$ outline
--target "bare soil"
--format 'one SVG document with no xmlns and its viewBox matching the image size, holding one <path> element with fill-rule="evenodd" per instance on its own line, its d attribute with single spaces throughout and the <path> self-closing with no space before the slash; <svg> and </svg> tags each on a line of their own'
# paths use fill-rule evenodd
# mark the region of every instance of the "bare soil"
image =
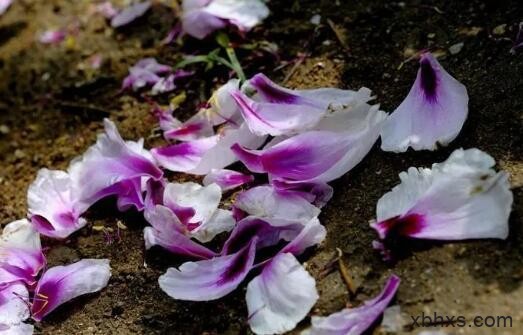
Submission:
<svg viewBox="0 0 523 335">
<path fill-rule="evenodd" d="M 302 258 L 316 278 L 321 298 L 311 313 L 326 315 L 348 305 L 354 305 L 376 294 L 391 273 L 397 273 L 403 280 L 395 302 L 400 305 L 405 325 L 399 334 L 417 334 L 422 330 L 412 326 L 410 316 L 423 313 L 464 316 L 471 322 L 474 316 L 508 315 L 513 317 L 512 328 L 445 327 L 444 331 L 455 334 L 523 334 L 523 231 L 521 226 L 523 173 L 522 139 L 523 75 L 523 51 L 514 55 L 509 53 L 519 21 L 523 19 L 523 4 L 519 1 L 350 1 L 334 0 L 300 1 L 270 1 L 271 17 L 247 36 L 247 42 L 267 41 L 279 46 L 277 57 L 265 52 L 236 50 L 248 76 L 262 72 L 294 89 L 327 86 L 356 89 L 362 86 L 370 87 L 384 110 L 392 111 L 406 95 L 414 79 L 417 68 L 416 60 L 403 63 L 417 51 L 428 48 L 440 55 L 442 65 L 467 86 L 470 97 L 470 113 L 462 133 L 450 146 L 436 152 L 384 153 L 377 145 L 358 167 L 333 183 L 335 195 L 319 217 L 328 230 L 327 242 Z M 147 147 L 164 143 L 153 131 L 157 121 L 149 114 L 150 106 L 139 94 L 119 95 L 120 84 L 129 67 L 146 55 L 168 64 L 176 64 L 184 53 L 195 54 L 207 52 L 216 45 L 212 39 L 202 42 L 188 40 L 182 45 L 165 46 L 160 43 L 176 20 L 170 9 L 159 2 L 143 17 L 127 27 L 113 31 L 101 17 L 88 15 L 88 1 L 42 0 L 18 0 L 0 19 L 0 220 L 1 226 L 26 215 L 26 190 L 40 168 L 61 169 L 93 143 L 105 117 L 113 119 L 126 139 L 146 138 Z M 157 278 L 167 267 L 180 264 L 181 260 L 161 250 L 144 253 L 142 231 L 146 223 L 139 212 L 119 213 L 112 201 L 107 199 L 88 212 L 89 226 L 63 242 L 44 240 L 50 265 L 65 264 L 84 258 L 110 258 L 114 277 L 101 293 L 78 299 L 58 309 L 36 328 L 40 334 L 251 334 L 245 318 L 244 287 L 222 300 L 205 303 L 192 303 L 172 300 L 158 288 Z M 444 244 L 426 241 L 404 244 L 400 261 L 392 265 L 384 263 L 370 245 L 375 236 L 367 223 L 374 218 L 376 200 L 398 183 L 398 173 L 412 166 L 425 166 L 444 160 L 455 148 L 477 147 L 490 153 L 502 168 L 510 171 L 515 201 L 510 223 L 510 237 L 505 241 L 474 241 Z M 208 71 L 196 66 L 197 74 L 171 94 L 160 98 L 163 103 L 184 90 L 188 97 L 176 114 L 183 119 L 195 112 L 195 106 L 207 99 L 211 90 L 228 79 L 228 71 L 218 68 Z M 45 46 L 34 40 L 37 32 L 65 26 L 79 27 L 77 36 L 58 46 Z M 358 286 L 357 295 L 350 298 L 337 267 L 326 267 L 336 254 L 336 247 L 343 251 L 343 259 Z M 92 229 L 93 225 L 116 229 L 119 220 L 128 228 L 120 232 L 121 239 L 109 243 L 104 233 Z M 105 61 L 99 71 L 86 68 L 86 60 L 95 53 L 101 54 Z M 458 43 L 465 43 L 459 52 L 452 54 L 448 48 Z M 308 21 L 315 14 L 321 15 L 321 24 L 315 25 Z M 183 176 L 173 175 L 171 180 L 182 180 Z M 377 334 L 385 332 L 378 327 L 373 331 Z M 307 319 L 298 328 L 309 324 Z"/>
</svg>

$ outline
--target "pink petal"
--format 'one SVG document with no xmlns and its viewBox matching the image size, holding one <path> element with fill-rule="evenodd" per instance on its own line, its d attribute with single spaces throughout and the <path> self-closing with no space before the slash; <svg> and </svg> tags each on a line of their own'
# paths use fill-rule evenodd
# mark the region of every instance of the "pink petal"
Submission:
<svg viewBox="0 0 523 335">
<path fill-rule="evenodd" d="M 416 80 L 407 97 L 391 115 L 385 124 L 381 135 L 382 139 L 382 149 L 386 151 L 403 152 L 407 150 L 409 146 L 416 150 L 436 150 L 437 144 L 446 145 L 457 137 L 467 117 L 468 111 L 468 95 L 465 86 L 448 74 L 430 53 L 422 54 Z"/>
<path fill-rule="evenodd" d="M 13 1 L 14 0 L 0 0 L 0 15 L 4 14 L 11 5 Z"/>
<path fill-rule="evenodd" d="M 278 255 L 268 264 L 264 268 L 261 274 L 253 279 L 247 286 L 246 300 L 249 314 L 249 324 L 254 334 L 280 334 L 294 329 L 299 321 L 305 318 L 319 297 L 316 287 L 314 278 L 305 270 L 292 254 L 283 253 Z"/>
<path fill-rule="evenodd" d="M 496 238 L 505 239 L 508 235 L 508 218 L 510 214 L 513 198 L 506 172 L 497 172 L 492 168 L 495 164 L 494 159 L 487 154 L 477 149 L 459 150 L 453 152 L 445 162 L 432 165 L 432 169 L 412 168 L 400 174 L 401 183 L 379 200 L 377 207 L 377 223 L 370 225 L 378 232 L 380 239 L 386 242 L 400 236 L 415 238 L 443 240 L 455 240 L 485 238 Z"/>
<path fill-rule="evenodd" d="M 207 137 L 214 135 L 214 131 L 212 125 L 208 120 L 197 115 L 197 117 L 194 117 L 183 123 L 164 132 L 164 137 L 167 139 L 183 141 L 189 141 Z"/>
<path fill-rule="evenodd" d="M 106 2 L 96 4 L 95 9 L 96 12 L 104 16 L 106 19 L 110 19 L 117 15 L 118 13 L 117 9 L 114 7 L 110 1 L 104 1 Z"/>
<path fill-rule="evenodd" d="M 45 44 L 58 44 L 62 42 L 68 34 L 65 31 L 61 30 L 48 30 L 44 32 L 38 37 L 39 42 Z"/>
<path fill-rule="evenodd" d="M 399 286 L 400 282 L 399 277 L 392 275 L 388 280 L 382 292 L 376 297 L 370 301 L 366 301 L 363 305 L 356 308 L 346 309 L 326 317 L 313 316 L 311 321 L 312 327 L 307 331 L 302 334 L 307 335 L 335 335 L 358 334 L 363 334 L 368 328 L 372 326 L 381 315 L 394 296 Z"/>
<path fill-rule="evenodd" d="M 203 185 L 209 185 L 215 183 L 220 187 L 223 192 L 236 188 L 244 184 L 254 181 L 254 177 L 251 175 L 247 175 L 236 171 L 224 169 L 214 169 L 208 174 L 207 174 L 203 180 Z"/>
<path fill-rule="evenodd" d="M 216 253 L 190 239 L 186 228 L 169 208 L 159 205 L 153 208 L 145 211 L 145 219 L 153 226 L 145 228 L 144 233 L 146 248 L 147 250 L 156 245 L 160 246 L 175 254 L 188 256 L 200 259 L 206 259 L 214 257 Z"/>
<path fill-rule="evenodd" d="M 304 225 L 302 229 L 297 236 L 292 239 L 279 253 L 291 253 L 297 256 L 303 253 L 307 248 L 312 247 L 321 243 L 325 239 L 326 235 L 326 230 L 324 226 L 320 224 L 319 220 L 316 218 L 314 218 Z"/>
<path fill-rule="evenodd" d="M 151 154 L 143 148 L 143 141 L 135 142 L 126 142 L 122 139 L 113 122 L 104 119 L 105 133 L 98 136 L 97 143 L 88 149 L 82 157 L 72 162 L 69 168 L 69 173 L 73 187 L 73 196 L 87 208 L 102 198 L 112 195 L 116 195 L 124 199 L 119 201 L 121 207 L 126 207 L 130 204 L 135 203 L 140 207 L 140 199 L 136 199 L 138 191 L 138 184 L 136 180 L 142 177 L 148 177 L 158 180 L 162 178 L 163 172 L 157 166 Z"/>
<path fill-rule="evenodd" d="M 57 266 L 49 269 L 41 277 L 35 290 L 33 303 L 31 307 L 32 317 L 35 321 L 40 321 L 47 315 L 60 305 L 82 295 L 99 291 L 107 285 L 111 275 L 111 271 L 108 260 L 85 259 L 76 263 L 65 266 Z"/>
<path fill-rule="evenodd" d="M 254 260 L 256 247 L 256 237 L 247 246 L 233 254 L 195 262 L 188 262 L 181 265 L 179 269 L 169 268 L 167 272 L 159 278 L 160 288 L 174 299 L 196 301 L 206 301 L 219 299 L 233 291 L 243 280 L 252 268 Z"/>
<path fill-rule="evenodd" d="M 50 237 L 62 239 L 67 237 L 74 232 L 82 228 L 88 222 L 79 216 L 86 210 L 85 206 L 81 205 L 73 198 L 72 191 L 72 181 L 69 174 L 63 171 L 51 170 L 44 168 L 39 171 L 35 180 L 29 187 L 27 195 L 28 203 L 28 210 L 32 222 L 40 233 Z"/>
<path fill-rule="evenodd" d="M 130 23 L 136 19 L 144 15 L 151 6 L 151 1 L 143 1 L 145 2 L 138 3 L 131 5 L 123 10 L 118 14 L 111 19 L 111 27 L 117 28 L 126 25 Z"/>
<path fill-rule="evenodd" d="M 328 203 L 328 202 L 332 197 L 334 192 L 332 187 L 325 183 L 320 182 L 318 183 L 288 183 L 283 180 L 276 180 L 271 180 L 271 184 L 277 189 L 282 190 L 287 190 L 295 192 L 299 194 L 304 198 L 317 207 L 321 208 Z"/>
</svg>

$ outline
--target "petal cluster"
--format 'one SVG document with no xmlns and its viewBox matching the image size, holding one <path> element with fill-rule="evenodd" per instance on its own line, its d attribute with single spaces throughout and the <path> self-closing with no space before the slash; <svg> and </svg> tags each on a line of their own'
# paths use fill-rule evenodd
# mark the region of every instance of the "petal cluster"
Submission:
<svg viewBox="0 0 523 335">
<path fill-rule="evenodd" d="M 228 25 L 236 26 L 241 31 L 248 31 L 258 24 L 269 15 L 269 11 L 265 4 L 259 0 L 184 0 L 182 4 L 182 27 L 184 32 L 198 39 L 203 39 L 211 33 Z"/>
</svg>

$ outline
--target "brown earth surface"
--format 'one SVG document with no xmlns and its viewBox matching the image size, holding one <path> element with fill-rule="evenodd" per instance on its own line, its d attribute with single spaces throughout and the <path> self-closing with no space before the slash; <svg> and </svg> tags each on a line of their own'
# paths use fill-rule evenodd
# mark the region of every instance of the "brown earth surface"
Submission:
<svg viewBox="0 0 523 335">
<path fill-rule="evenodd" d="M 523 231 L 521 226 L 523 173 L 521 130 L 523 99 L 523 50 L 515 55 L 509 54 L 519 21 L 523 19 L 523 4 L 519 1 L 323 1 L 279 1 L 270 1 L 271 16 L 247 36 L 245 43 L 272 43 L 278 47 L 277 57 L 264 51 L 236 49 L 247 76 L 262 72 L 294 89 L 327 86 L 355 89 L 364 86 L 372 89 L 383 109 L 391 112 L 408 93 L 417 69 L 417 61 L 407 61 L 415 52 L 427 48 L 437 53 L 444 68 L 466 85 L 470 96 L 470 115 L 460 136 L 448 147 L 435 152 L 384 153 L 376 146 L 359 166 L 332 184 L 336 193 L 319 218 L 329 231 L 326 242 L 301 258 L 316 278 L 321 297 L 311 314 L 327 315 L 349 304 L 355 305 L 377 293 L 391 272 L 403 278 L 396 300 L 405 324 L 399 333 L 416 334 L 423 330 L 412 326 L 410 316 L 423 313 L 464 316 L 471 322 L 474 316 L 513 316 L 512 328 L 443 327 L 444 331 L 454 334 L 523 334 Z M 40 168 L 62 169 L 94 142 L 106 116 L 115 121 L 125 139 L 146 138 L 147 148 L 161 144 L 148 103 L 139 95 L 119 94 L 120 84 L 129 67 L 144 56 L 154 56 L 161 62 L 174 65 L 185 54 L 204 54 L 216 46 L 215 42 L 186 39 L 183 45 L 164 46 L 160 43 L 176 20 L 170 8 L 158 1 L 146 15 L 123 29 L 112 30 L 102 17 L 87 14 L 90 1 L 19 0 L 0 19 L 0 225 L 26 216 L 26 190 Z M 108 287 L 100 293 L 80 298 L 58 309 L 36 327 L 38 334 L 251 334 L 246 321 L 245 286 L 224 299 L 203 304 L 172 300 L 158 288 L 157 279 L 169 266 L 178 265 L 182 261 L 161 250 L 144 253 L 142 231 L 146 223 L 139 212 L 119 213 L 109 199 L 95 206 L 87 216 L 90 224 L 65 242 L 44 240 L 50 265 L 65 264 L 84 258 L 110 258 L 114 274 Z M 456 148 L 478 147 L 492 155 L 503 169 L 510 171 L 515 201 L 510 221 L 510 237 L 505 241 L 484 240 L 444 244 L 424 241 L 404 245 L 404 254 L 395 265 L 386 265 L 370 246 L 375 235 L 367 223 L 374 218 L 376 200 L 398 183 L 398 173 L 412 166 L 426 166 L 443 160 Z M 184 90 L 188 97 L 175 115 L 184 119 L 193 113 L 197 105 L 208 98 L 213 88 L 226 81 L 229 74 L 221 67 L 207 71 L 196 65 L 197 74 L 169 95 L 159 98 L 164 103 Z M 79 27 L 77 36 L 58 46 L 45 46 L 34 40 L 39 31 L 66 26 Z M 343 260 L 355 280 L 358 294 L 350 299 L 338 268 L 326 272 L 326 265 L 336 256 L 336 247 L 343 251 Z M 105 234 L 92 228 L 97 225 L 117 229 L 117 221 L 126 225 L 119 241 L 108 243 Z M 105 60 L 100 70 L 90 70 L 85 64 L 92 54 L 100 54 Z M 322 17 L 319 26 L 309 22 L 315 13 Z M 462 49 L 451 54 L 450 47 L 463 42 Z M 172 175 L 170 180 L 184 180 L 184 176 Z M 306 327 L 309 320 L 304 320 L 298 328 Z M 377 326 L 375 334 L 386 332 Z"/>
</svg>

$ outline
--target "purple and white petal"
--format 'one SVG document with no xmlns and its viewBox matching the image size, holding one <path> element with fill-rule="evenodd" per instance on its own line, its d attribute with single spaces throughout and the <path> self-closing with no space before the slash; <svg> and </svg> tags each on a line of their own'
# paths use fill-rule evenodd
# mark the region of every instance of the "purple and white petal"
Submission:
<svg viewBox="0 0 523 335">
<path fill-rule="evenodd" d="M 438 61 L 429 53 L 424 53 L 421 58 L 419 70 L 415 81 L 408 95 L 400 105 L 390 116 L 385 124 L 381 135 L 382 141 L 381 149 L 385 151 L 402 152 L 411 147 L 415 150 L 435 150 L 438 144 L 445 146 L 457 137 L 467 117 L 468 111 L 468 95 L 465 86 L 459 82 L 445 71 Z"/>
<path fill-rule="evenodd" d="M 164 132 L 164 138 L 170 140 L 186 141 L 190 141 L 203 138 L 210 137 L 214 135 L 214 130 L 212 125 L 209 120 L 203 117 L 199 114 L 198 114 L 193 117 L 187 121 Z"/>
<path fill-rule="evenodd" d="M 205 247 L 190 239 L 187 229 L 173 212 L 168 208 L 157 204 L 154 208 L 146 210 L 144 214 L 146 219 L 152 226 L 144 228 L 144 236 L 146 248 L 149 249 L 156 245 L 160 246 L 175 254 L 192 257 L 199 259 L 208 259 L 216 256 L 216 253 Z"/>
<path fill-rule="evenodd" d="M 320 224 L 319 220 L 317 218 L 313 218 L 304 226 L 297 236 L 291 239 L 289 243 L 279 253 L 291 253 L 297 256 L 301 254 L 308 248 L 319 244 L 325 239 L 326 235 L 326 230 L 324 226 Z"/>
<path fill-rule="evenodd" d="M 239 107 L 245 121 L 251 131 L 259 136 L 268 135 L 276 136 L 293 134 L 313 128 L 327 112 L 327 109 L 313 104 L 313 102 L 303 101 L 287 103 L 258 102 L 250 98 L 245 94 L 238 90 L 232 93 L 232 95 Z"/>
<path fill-rule="evenodd" d="M 163 172 L 156 164 L 151 154 L 143 148 L 143 139 L 137 142 L 123 141 L 114 123 L 109 120 L 104 119 L 105 133 L 98 136 L 97 143 L 88 149 L 85 154 L 72 162 L 69 168 L 69 174 L 73 187 L 73 198 L 77 199 L 86 208 L 103 198 L 112 195 L 121 196 L 125 198 L 134 197 L 131 185 L 117 185 L 123 182 L 133 181 L 142 177 L 148 177 L 158 180 L 162 178 Z M 122 200 L 121 206 L 131 202 Z"/>
<path fill-rule="evenodd" d="M 136 3 L 127 7 L 120 12 L 116 15 L 112 17 L 111 22 L 111 27 L 117 28 L 126 25 L 130 23 L 136 19 L 144 15 L 151 6 L 151 1 L 145 1 L 143 2 Z"/>
<path fill-rule="evenodd" d="M 48 30 L 42 33 L 38 36 L 38 41 L 43 44 L 58 44 L 62 42 L 66 37 L 67 35 L 66 31 L 59 29 L 55 30 Z"/>
<path fill-rule="evenodd" d="M 163 79 L 162 78 L 161 75 L 166 74 L 172 71 L 172 68 L 170 66 L 158 63 L 155 58 L 144 58 L 139 61 L 133 66 L 129 70 L 129 75 L 123 80 L 122 87 L 123 90 L 131 88 L 136 91 L 137 90 L 148 85 L 154 85 Z"/>
<path fill-rule="evenodd" d="M 278 255 L 269 263 L 265 266 L 261 274 L 253 279 L 247 286 L 246 300 L 249 314 L 248 322 L 254 334 L 280 334 L 294 329 L 299 321 L 305 318 L 319 297 L 317 292 L 314 278 L 305 270 L 291 253 L 283 253 Z"/>
<path fill-rule="evenodd" d="M 248 31 L 268 16 L 269 10 L 262 1 L 256 0 L 184 0 L 182 4 L 183 15 L 182 20 L 183 31 L 196 38 L 202 39 L 216 30 L 225 27 L 228 23 L 236 26 L 243 31 Z"/>
<path fill-rule="evenodd" d="M 508 218 L 510 214 L 513 198 L 506 172 L 496 172 L 493 168 L 495 161 L 491 156 L 477 149 L 458 149 L 443 163 L 433 164 L 432 169 L 412 168 L 400 174 L 401 183 L 379 200 L 377 207 L 377 222 L 371 225 L 375 229 L 382 240 L 396 236 L 427 239 L 446 240 L 455 240 L 485 238 L 494 238 L 505 239 L 508 235 Z"/>
<path fill-rule="evenodd" d="M 28 206 L 28 210 L 31 221 L 40 233 L 50 237 L 62 239 L 85 226 L 87 221 L 79 216 L 88 208 L 74 200 L 72 192 L 72 186 L 73 182 L 68 172 L 44 169 L 39 170 L 36 179 L 29 187 L 27 195 Z"/>
<path fill-rule="evenodd" d="M 103 259 L 99 260 L 95 259 L 84 259 L 68 266 L 58 266 L 48 269 L 42 276 L 39 281 L 34 293 L 34 299 L 31 308 L 32 319 L 40 321 L 46 316 L 60 305 L 79 296 L 99 291 L 107 285 L 111 275 L 109 260 Z"/>
<path fill-rule="evenodd" d="M 183 264 L 177 269 L 173 268 L 169 268 L 167 272 L 159 278 L 159 282 L 161 289 L 174 299 L 196 301 L 207 301 L 219 299 L 233 291 L 245 278 L 253 266 L 256 248 L 256 237 L 253 237 L 250 243 L 235 253 L 229 255 L 216 257 L 212 259 L 195 262 L 188 262 Z"/>
<path fill-rule="evenodd" d="M 297 192 L 285 190 L 280 190 L 268 185 L 254 187 L 242 192 L 236 198 L 234 206 L 252 216 L 263 218 L 271 218 L 305 223 L 316 217 L 320 214 L 320 209 L 311 204 Z"/>
<path fill-rule="evenodd" d="M 117 15 L 118 11 L 113 5 L 110 1 L 104 1 L 106 2 L 99 3 L 94 6 L 94 10 L 95 12 L 100 14 L 106 18 L 106 19 L 110 19 Z"/>
<path fill-rule="evenodd" d="M 237 124 L 239 120 L 240 112 L 236 103 L 231 94 L 233 92 L 240 89 L 240 81 L 237 79 L 230 79 L 227 83 L 218 88 L 213 94 L 209 100 L 209 104 L 208 108 L 205 108 L 200 111 L 211 124 L 215 126 L 225 123 Z"/>
<path fill-rule="evenodd" d="M 0 15 L 4 14 L 11 5 L 13 1 L 14 0 L 0 0 Z"/>
<path fill-rule="evenodd" d="M 232 212 L 228 210 L 217 209 L 210 218 L 191 231 L 191 236 L 199 241 L 204 243 L 209 242 L 214 239 L 215 236 L 222 233 L 231 231 L 236 224 L 234 217 Z"/>
<path fill-rule="evenodd" d="M 20 283 L 13 283 L 6 286 L 0 286 L 0 329 L 4 326 L 10 327 L 19 324 L 27 319 L 30 315 L 28 306 L 29 302 L 29 294 L 25 285 Z"/>
<path fill-rule="evenodd" d="M 289 183 L 296 182 L 328 182 L 338 178 L 350 170 L 362 160 L 372 147 L 378 136 L 386 114 L 378 110 L 378 106 L 368 107 L 357 123 L 347 130 L 336 129 L 329 120 L 322 122 L 315 128 L 320 130 L 309 131 L 286 139 L 266 149 L 260 150 L 247 150 L 238 145 L 234 145 L 232 149 L 241 161 L 253 172 L 267 172 L 272 179 L 281 179 Z M 352 109 L 333 114 L 345 116 L 346 119 L 351 119 Z"/>
<path fill-rule="evenodd" d="M 371 327 L 382 314 L 394 296 L 399 286 L 400 282 L 399 277 L 392 275 L 388 280 L 384 288 L 380 294 L 372 300 L 364 302 L 364 304 L 356 308 L 345 309 L 326 317 L 313 316 L 311 321 L 312 327 L 301 334 L 304 335 L 333 335 L 362 334 L 370 327 Z"/>
<path fill-rule="evenodd" d="M 3 230 L 0 239 L 0 287 L 13 282 L 23 282 L 29 285 L 34 284 L 35 278 L 45 265 L 46 261 L 41 248 L 40 236 L 28 220 L 24 219 L 9 223 Z"/>
<path fill-rule="evenodd" d="M 220 187 L 223 192 L 236 188 L 250 182 L 254 181 L 254 177 L 251 175 L 247 175 L 236 171 L 224 169 L 212 169 L 211 172 L 204 177 L 203 182 L 204 185 L 216 184 Z"/>
<path fill-rule="evenodd" d="M 334 192 L 332 187 L 326 183 L 321 182 L 315 183 L 288 183 L 282 180 L 276 180 L 271 180 L 271 183 L 276 189 L 283 190 L 293 191 L 299 194 L 306 199 L 311 203 L 317 207 L 321 208 L 327 204 L 332 197 Z"/>
</svg>

